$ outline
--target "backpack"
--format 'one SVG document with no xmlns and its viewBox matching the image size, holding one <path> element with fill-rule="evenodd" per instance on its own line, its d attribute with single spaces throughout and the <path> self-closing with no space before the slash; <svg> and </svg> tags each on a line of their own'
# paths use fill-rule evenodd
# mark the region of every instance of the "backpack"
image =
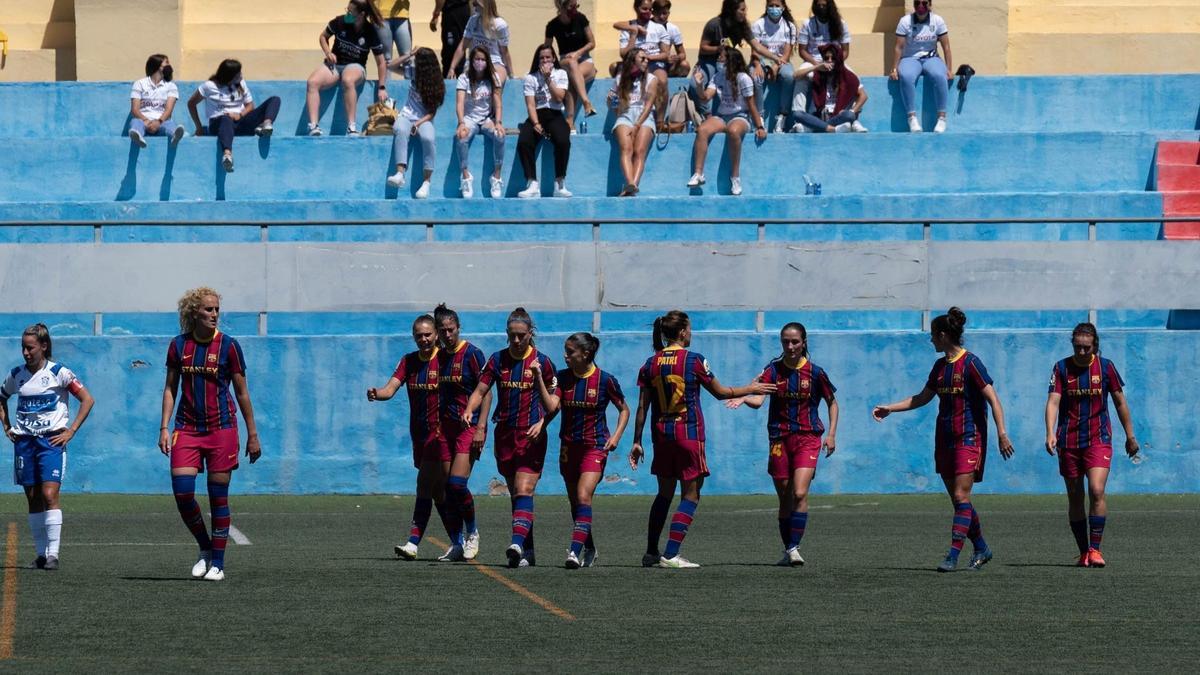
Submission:
<svg viewBox="0 0 1200 675">
<path fill-rule="evenodd" d="M 393 135 L 393 126 L 397 118 L 397 111 L 393 108 L 383 103 L 374 103 L 368 107 L 368 112 L 369 118 L 364 131 L 365 135 L 371 136 L 380 135 Z"/>
<path fill-rule="evenodd" d="M 670 98 L 667 108 L 666 120 L 664 124 L 666 133 L 680 133 L 686 130 L 688 121 L 692 122 L 695 127 L 699 126 L 703 121 L 686 89 L 682 87 Z"/>
</svg>

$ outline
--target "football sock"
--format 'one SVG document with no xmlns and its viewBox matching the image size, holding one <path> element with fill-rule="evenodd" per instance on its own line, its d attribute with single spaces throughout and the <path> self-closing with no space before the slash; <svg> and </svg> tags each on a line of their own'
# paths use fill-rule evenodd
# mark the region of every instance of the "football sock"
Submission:
<svg viewBox="0 0 1200 675">
<path fill-rule="evenodd" d="M 46 555 L 47 542 L 46 523 L 46 512 L 28 513 L 28 519 L 36 551 L 36 556 L 43 557 Z"/>
<path fill-rule="evenodd" d="M 1080 554 L 1087 553 L 1089 546 L 1089 541 L 1088 522 L 1084 519 L 1069 521 L 1071 530 L 1073 534 Z"/>
<path fill-rule="evenodd" d="M 476 531 L 476 516 L 473 496 L 468 486 L 468 478 L 460 476 L 451 476 L 447 484 L 447 490 L 453 497 L 454 504 L 462 521 L 462 533 L 469 534 Z"/>
<path fill-rule="evenodd" d="M 196 475 L 178 475 L 172 477 L 172 485 L 177 507 L 183 521 L 193 535 L 201 551 L 208 551 L 212 549 L 212 544 L 201 511 L 194 494 L 196 479 Z"/>
<path fill-rule="evenodd" d="M 790 520 L 789 543 L 789 548 L 799 547 L 806 528 L 808 513 L 800 511 L 793 511 Z"/>
<path fill-rule="evenodd" d="M 791 545 L 791 517 L 778 517 L 778 531 L 784 547 L 788 549 Z"/>
<path fill-rule="evenodd" d="M 47 542 L 46 553 L 47 557 L 58 557 L 61 537 L 61 533 L 63 518 L 61 509 L 53 509 L 45 512 L 45 527 Z"/>
<path fill-rule="evenodd" d="M 578 556 L 581 552 L 590 535 L 592 520 L 592 507 L 589 505 L 580 505 L 575 509 L 574 528 L 572 534 L 572 540 L 570 548 L 571 552 Z"/>
<path fill-rule="evenodd" d="M 668 558 L 676 557 L 689 528 L 693 521 L 698 502 L 681 498 L 678 509 L 673 517 L 670 529 L 668 542 L 663 557 Z"/>
<path fill-rule="evenodd" d="M 972 542 L 974 550 L 979 551 L 983 551 L 988 549 L 987 544 L 982 535 L 981 523 L 977 512 L 972 505 L 971 512 L 971 522 L 968 531 L 968 537 Z"/>
<path fill-rule="evenodd" d="M 419 544 L 422 539 L 431 516 L 433 503 L 431 498 L 417 498 L 415 505 L 408 541 L 414 545 Z"/>
<path fill-rule="evenodd" d="M 452 500 L 448 499 L 442 502 L 433 504 L 452 544 L 457 542 L 460 536 L 458 529 L 459 526 L 455 517 Z"/>
<path fill-rule="evenodd" d="M 512 533 L 511 543 L 524 547 L 532 526 L 534 501 L 532 496 L 519 496 L 513 498 Z"/>
<path fill-rule="evenodd" d="M 1106 516 L 1089 516 L 1088 521 L 1090 533 L 1090 547 L 1098 551 L 1101 549 L 1101 543 L 1106 521 Z"/>
<path fill-rule="evenodd" d="M 535 526 L 531 515 L 529 530 L 528 534 L 526 536 L 525 543 L 523 547 L 526 557 L 534 553 L 535 543 L 534 534 Z M 530 510 L 532 515 L 532 507 Z"/>
<path fill-rule="evenodd" d="M 955 503 L 955 510 L 952 527 L 952 540 L 949 555 L 956 560 L 963 547 L 970 527 L 972 506 L 970 502 Z"/>
<path fill-rule="evenodd" d="M 667 517 L 669 514 L 672 497 L 660 495 L 656 495 L 649 514 L 646 554 L 659 555 L 659 543 L 662 531 L 665 526 Z"/>
<path fill-rule="evenodd" d="M 231 523 L 230 509 L 228 501 L 229 485 L 209 481 L 208 488 L 211 516 L 211 537 L 212 543 L 211 566 L 221 569 L 225 569 L 223 561 Z"/>
</svg>

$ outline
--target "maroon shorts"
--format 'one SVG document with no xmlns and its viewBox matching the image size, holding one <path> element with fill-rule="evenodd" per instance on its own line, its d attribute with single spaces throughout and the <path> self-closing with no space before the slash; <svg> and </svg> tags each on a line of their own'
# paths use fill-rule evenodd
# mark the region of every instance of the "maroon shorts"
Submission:
<svg viewBox="0 0 1200 675">
<path fill-rule="evenodd" d="M 986 451 L 980 447 L 957 445 L 958 446 L 940 447 L 935 450 L 935 462 L 936 472 L 943 477 L 974 473 L 974 483 L 983 481 Z"/>
<path fill-rule="evenodd" d="M 544 430 L 536 438 L 530 439 L 527 435 L 528 428 L 520 428 L 497 426 L 495 430 L 494 449 L 498 469 L 502 476 L 509 477 L 517 473 L 542 474 L 547 448 L 547 435 Z"/>
<path fill-rule="evenodd" d="M 656 476 L 681 480 L 693 480 L 710 475 L 708 469 L 706 460 L 704 442 L 692 440 L 663 440 L 655 441 L 653 447 L 654 456 L 651 466 L 651 473 Z"/>
<path fill-rule="evenodd" d="M 1095 468 L 1111 469 L 1111 461 L 1113 450 L 1111 445 L 1094 445 L 1086 448 L 1058 448 L 1059 467 L 1060 475 L 1066 478 L 1077 478 L 1085 476 L 1088 469 Z"/>
<path fill-rule="evenodd" d="M 173 434 L 170 458 L 171 468 L 194 468 L 202 472 L 206 469 L 210 472 L 229 472 L 239 467 L 238 458 L 240 445 L 237 427 L 232 427 L 203 433 L 176 429 Z"/>
<path fill-rule="evenodd" d="M 809 469 L 816 469 L 821 450 L 821 434 L 803 432 L 801 433 L 791 433 L 771 441 L 768 463 L 768 472 L 773 479 L 782 480 L 790 479 L 796 469 L 804 468 Z"/>
<path fill-rule="evenodd" d="M 418 468 L 427 461 L 451 462 L 452 458 L 450 446 L 445 442 L 440 432 L 423 435 L 412 434 L 414 466 Z"/>
<path fill-rule="evenodd" d="M 475 431 L 475 426 L 464 424 L 461 419 L 442 417 L 440 421 L 440 438 L 445 447 L 441 454 L 451 459 L 455 454 L 471 454 L 471 445 Z"/>
<path fill-rule="evenodd" d="M 588 444 L 580 444 L 563 441 L 561 446 L 560 457 L 560 472 L 566 482 L 571 483 L 577 482 L 583 473 L 594 472 L 604 473 L 607 460 L 608 452 L 602 448 L 596 448 Z"/>
</svg>

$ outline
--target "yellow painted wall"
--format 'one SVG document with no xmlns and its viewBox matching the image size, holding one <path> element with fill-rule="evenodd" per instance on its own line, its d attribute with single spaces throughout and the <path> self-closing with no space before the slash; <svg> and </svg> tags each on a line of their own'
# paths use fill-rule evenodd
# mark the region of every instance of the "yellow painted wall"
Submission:
<svg viewBox="0 0 1200 675">
<path fill-rule="evenodd" d="M 0 66 L 0 80 L 129 80 L 140 74 L 146 55 L 158 51 L 171 55 L 181 78 L 197 79 L 207 76 L 222 58 L 239 57 L 251 79 L 304 79 L 321 61 L 316 39 L 325 22 L 344 11 L 342 0 L 0 0 L 0 27 L 10 38 L 9 55 Z M 1200 0 L 970 0 L 937 0 L 936 9 L 949 24 L 955 64 L 969 63 L 982 74 L 1041 74 L 1127 72 L 1195 72 L 1200 64 Z M 878 75 L 890 68 L 894 28 L 901 15 L 912 8 L 908 0 L 841 0 L 839 5 L 854 37 L 850 64 L 862 75 Z M 512 28 L 511 54 L 517 74 L 522 74 L 554 11 L 552 0 L 499 0 L 501 12 Z M 602 70 L 616 58 L 617 33 L 610 24 L 633 17 L 632 0 L 581 0 L 581 10 L 590 18 L 597 41 L 596 59 Z M 694 62 L 702 25 L 719 11 L 720 0 L 674 0 L 672 20 L 682 29 L 690 57 Z M 414 44 L 439 49 L 438 34 L 428 28 L 434 0 L 412 0 Z M 807 16 L 808 0 L 792 0 L 795 16 Z M 750 17 L 761 15 L 764 2 L 750 0 Z"/>
</svg>

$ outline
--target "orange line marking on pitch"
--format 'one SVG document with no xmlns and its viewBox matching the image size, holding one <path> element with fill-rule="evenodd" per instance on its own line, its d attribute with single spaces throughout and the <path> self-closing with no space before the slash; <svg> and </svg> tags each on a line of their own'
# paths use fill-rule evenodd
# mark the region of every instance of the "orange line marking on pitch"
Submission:
<svg viewBox="0 0 1200 675">
<path fill-rule="evenodd" d="M 539 606 L 548 612 L 566 621 L 573 621 L 577 618 L 568 612 L 516 582 L 472 559 L 470 563 L 476 570 Z M 445 548 L 449 546 L 435 537 L 427 536 L 425 538 L 436 546 Z M 10 538 L 15 530 L 15 523 L 10 531 Z"/>
<path fill-rule="evenodd" d="M 16 615 L 16 602 L 17 580 L 16 570 L 18 551 L 18 534 L 16 522 L 9 522 L 7 532 L 2 608 L 0 612 L 0 660 L 6 660 L 12 658 Z"/>
</svg>

